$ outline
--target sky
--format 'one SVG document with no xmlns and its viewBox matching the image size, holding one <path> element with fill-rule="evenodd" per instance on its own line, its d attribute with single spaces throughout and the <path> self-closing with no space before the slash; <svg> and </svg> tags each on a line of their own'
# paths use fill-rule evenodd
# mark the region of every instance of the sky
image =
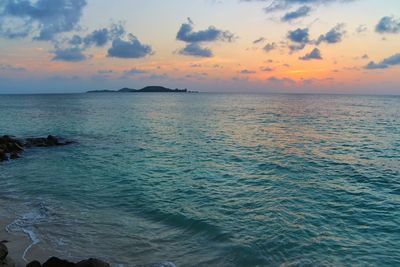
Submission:
<svg viewBox="0 0 400 267">
<path fill-rule="evenodd" d="M 389 94 L 400 94 L 400 0 L 153 0 L 0 0 L 0 93 L 72 93 L 98 89 L 141 88 L 148 85 L 161 85 L 172 88 L 183 88 L 205 92 L 239 92 Z"/>
</svg>

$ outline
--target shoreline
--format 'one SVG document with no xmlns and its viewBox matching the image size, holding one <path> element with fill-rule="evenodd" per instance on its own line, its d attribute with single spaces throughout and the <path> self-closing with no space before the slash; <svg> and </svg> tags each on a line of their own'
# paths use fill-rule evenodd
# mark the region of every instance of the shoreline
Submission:
<svg viewBox="0 0 400 267">
<path fill-rule="evenodd" d="M 45 262 L 48 259 L 53 256 L 60 256 L 56 252 L 51 250 L 51 248 L 47 249 L 41 242 L 40 240 L 36 241 L 32 240 L 30 233 L 26 231 L 14 232 L 9 231 L 7 228 L 19 218 L 13 217 L 9 215 L 5 209 L 0 207 L 0 241 L 5 240 L 9 241 L 6 244 L 9 250 L 9 257 L 13 260 L 17 267 L 24 267 L 30 262 L 36 260 L 41 262 Z"/>
<path fill-rule="evenodd" d="M 17 267 L 24 267 L 27 263 L 23 258 L 23 256 L 28 247 L 34 243 L 30 239 L 28 235 L 23 233 L 11 233 L 7 231 L 7 226 L 11 224 L 15 220 L 11 218 L 6 216 L 2 209 L 1 211 L 0 220 L 0 239 L 10 241 L 6 244 L 9 249 L 9 255 L 15 263 Z M 30 254 L 28 250 L 26 254 Z M 29 260 L 30 258 L 26 260 Z"/>
</svg>

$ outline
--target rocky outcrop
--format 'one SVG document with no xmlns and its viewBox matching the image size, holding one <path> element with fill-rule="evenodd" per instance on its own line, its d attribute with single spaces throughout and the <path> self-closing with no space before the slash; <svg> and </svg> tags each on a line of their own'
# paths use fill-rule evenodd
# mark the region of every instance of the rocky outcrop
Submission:
<svg viewBox="0 0 400 267">
<path fill-rule="evenodd" d="M 42 267 L 41 263 L 38 261 L 33 261 L 29 263 L 25 266 L 28 267 Z"/>
<path fill-rule="evenodd" d="M 15 264 L 11 258 L 9 258 L 8 253 L 8 249 L 6 245 L 4 244 L 8 241 L 1 241 L 0 244 L 0 267 L 15 267 Z"/>
<path fill-rule="evenodd" d="M 39 147 L 47 147 L 62 146 L 74 143 L 73 141 L 68 140 L 50 135 L 46 137 L 19 139 L 9 135 L 0 136 L 0 161 L 3 161 L 11 159 L 18 159 L 26 148 Z"/>
<path fill-rule="evenodd" d="M 111 267 L 109 264 L 101 260 L 92 258 L 75 263 L 55 257 L 50 257 L 43 265 L 38 261 L 33 261 L 27 264 L 26 267 Z M 0 244 L 0 267 L 15 267 L 15 263 L 8 257 L 8 249 L 6 245 L 5 246 L 6 241 L 2 241 Z"/>
<path fill-rule="evenodd" d="M 25 267 L 41 267 L 39 266 L 48 267 L 109 267 L 111 266 L 107 263 L 98 259 L 94 259 L 92 258 L 75 263 L 64 260 L 54 257 L 53 257 L 48 260 L 42 265 L 41 266 L 39 262 L 34 263 L 40 265 L 34 265 L 28 266 L 28 265 Z M 33 264 L 33 261 L 32 263 L 29 264 Z"/>
</svg>

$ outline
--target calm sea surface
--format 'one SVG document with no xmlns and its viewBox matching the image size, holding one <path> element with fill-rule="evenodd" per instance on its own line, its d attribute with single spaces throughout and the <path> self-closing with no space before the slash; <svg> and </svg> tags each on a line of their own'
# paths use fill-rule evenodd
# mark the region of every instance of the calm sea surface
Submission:
<svg viewBox="0 0 400 267">
<path fill-rule="evenodd" d="M 400 266 L 400 97 L 296 95 L 190 94 L 73 94 L 59 95 L 0 96 L 0 134 L 12 134 L 20 137 L 58 135 L 79 141 L 73 146 L 43 149 L 32 149 L 24 153 L 21 159 L 0 164 L 0 206 L 16 219 L 7 229 L 13 233 L 26 232 L 37 246 L 50 247 L 72 259 L 91 256 L 97 256 L 116 264 L 138 265 L 171 262 L 178 266 L 382 266 Z"/>
</svg>

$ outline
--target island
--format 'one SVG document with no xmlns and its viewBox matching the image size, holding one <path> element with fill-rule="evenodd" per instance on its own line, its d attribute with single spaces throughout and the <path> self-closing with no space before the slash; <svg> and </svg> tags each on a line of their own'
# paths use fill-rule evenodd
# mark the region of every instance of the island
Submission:
<svg viewBox="0 0 400 267">
<path fill-rule="evenodd" d="M 121 88 L 123 89 L 117 90 L 97 90 L 87 91 L 87 93 L 199 93 L 196 91 L 190 91 L 186 89 L 171 89 L 161 86 L 148 86 L 141 89 Z"/>
</svg>

